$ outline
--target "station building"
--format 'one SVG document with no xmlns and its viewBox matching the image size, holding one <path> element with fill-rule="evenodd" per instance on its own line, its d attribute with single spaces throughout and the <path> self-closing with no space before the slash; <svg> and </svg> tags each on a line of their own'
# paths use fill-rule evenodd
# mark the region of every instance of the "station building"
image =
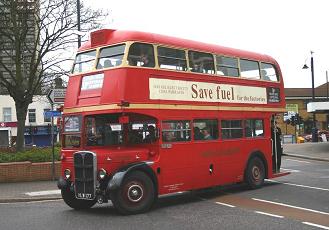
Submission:
<svg viewBox="0 0 329 230">
<path fill-rule="evenodd" d="M 299 126 L 294 126 L 284 121 L 286 117 L 282 115 L 279 120 L 279 125 L 282 131 L 282 134 L 290 134 L 294 135 L 296 134 L 302 136 L 307 134 L 311 134 L 313 123 L 313 116 L 312 112 L 315 112 L 316 120 L 316 126 L 318 130 L 329 130 L 329 83 L 325 83 L 315 88 L 315 99 L 313 103 L 312 98 L 312 88 L 285 88 L 285 93 L 287 108 L 287 112 L 291 114 L 298 113 L 302 118 L 302 122 Z"/>
</svg>

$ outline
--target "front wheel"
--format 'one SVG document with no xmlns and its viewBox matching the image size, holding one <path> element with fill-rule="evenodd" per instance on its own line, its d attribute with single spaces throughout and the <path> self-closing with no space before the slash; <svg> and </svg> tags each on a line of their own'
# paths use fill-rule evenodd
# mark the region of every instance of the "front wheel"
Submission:
<svg viewBox="0 0 329 230">
<path fill-rule="evenodd" d="M 81 200 L 76 198 L 74 193 L 69 190 L 70 189 L 65 189 L 61 189 L 61 194 L 64 201 L 68 206 L 74 209 L 78 210 L 91 208 L 97 201 L 96 200 Z"/>
<path fill-rule="evenodd" d="M 140 171 L 135 171 L 128 174 L 121 184 L 120 188 L 112 192 L 111 196 L 112 198 L 112 202 L 115 207 L 120 213 L 125 214 L 135 214 L 145 212 L 150 209 L 155 199 L 155 190 L 154 185 L 152 181 L 149 176 L 144 173 Z"/>
<path fill-rule="evenodd" d="M 252 189 L 256 189 L 262 187 L 265 177 L 265 167 L 263 161 L 258 157 L 254 157 L 249 161 L 245 174 L 245 181 L 250 188 Z"/>
</svg>

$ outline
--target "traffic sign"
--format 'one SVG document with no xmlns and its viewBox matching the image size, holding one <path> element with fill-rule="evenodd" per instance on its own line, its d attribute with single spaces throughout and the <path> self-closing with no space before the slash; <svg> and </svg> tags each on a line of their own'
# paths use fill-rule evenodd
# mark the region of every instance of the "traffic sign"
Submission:
<svg viewBox="0 0 329 230">
<path fill-rule="evenodd" d="M 66 89 L 50 89 L 49 93 L 48 91 L 47 97 L 51 104 L 63 104 L 64 102 L 66 93 Z"/>
<path fill-rule="evenodd" d="M 60 117 L 61 116 L 61 112 L 59 111 L 46 111 L 45 110 L 44 115 L 46 118 L 56 117 Z"/>
</svg>

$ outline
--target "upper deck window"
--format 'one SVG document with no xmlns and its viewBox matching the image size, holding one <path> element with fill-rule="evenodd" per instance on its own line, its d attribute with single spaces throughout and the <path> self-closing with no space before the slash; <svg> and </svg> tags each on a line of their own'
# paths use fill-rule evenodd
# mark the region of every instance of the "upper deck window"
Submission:
<svg viewBox="0 0 329 230">
<path fill-rule="evenodd" d="M 73 68 L 73 73 L 77 73 L 84 72 L 92 70 L 93 66 L 94 66 L 94 62 L 96 55 L 96 51 L 94 50 L 86 52 L 77 54 L 77 56 L 76 56 Z"/>
<path fill-rule="evenodd" d="M 183 50 L 176 49 L 164 47 L 158 47 L 158 55 L 159 67 L 161 68 L 174 70 L 181 71 L 186 71 L 187 69 L 187 63 L 185 53 L 185 51 Z"/>
<path fill-rule="evenodd" d="M 214 64 L 213 55 L 206 53 L 199 52 L 193 51 L 189 51 L 188 53 L 189 59 L 190 71 L 194 72 L 210 74 L 214 74 L 215 72 Z"/>
<path fill-rule="evenodd" d="M 228 76 L 239 77 L 239 71 L 238 62 L 237 58 L 221 56 L 216 56 L 217 74 L 220 75 Z"/>
<path fill-rule="evenodd" d="M 278 75 L 276 73 L 274 66 L 271 64 L 265 63 L 261 63 L 261 77 L 263 80 L 274 81 L 279 81 Z"/>
<path fill-rule="evenodd" d="M 124 53 L 125 47 L 125 45 L 119 45 L 115 46 L 103 48 L 100 51 L 100 53 L 97 65 L 97 69 L 109 68 L 121 65 Z"/>
<path fill-rule="evenodd" d="M 244 59 L 240 59 L 241 77 L 243 77 L 251 79 L 260 79 L 259 66 L 257 61 L 246 60 Z"/>
<path fill-rule="evenodd" d="M 153 45 L 141 43 L 135 43 L 130 46 L 128 57 L 128 62 L 130 66 L 149 67 L 153 67 L 155 66 L 155 62 L 154 55 Z"/>
</svg>

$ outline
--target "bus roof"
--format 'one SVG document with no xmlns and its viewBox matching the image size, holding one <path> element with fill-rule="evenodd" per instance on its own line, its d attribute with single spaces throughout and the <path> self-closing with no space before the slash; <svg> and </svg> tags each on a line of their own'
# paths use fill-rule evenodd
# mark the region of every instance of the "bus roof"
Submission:
<svg viewBox="0 0 329 230">
<path fill-rule="evenodd" d="M 263 60 L 261 61 L 276 63 L 276 61 L 270 56 L 253 52 L 221 46 L 217 45 L 194 41 L 192 40 L 179 38 L 163 35 L 145 32 L 133 31 L 118 30 L 110 29 L 102 29 L 93 32 L 92 31 L 90 35 L 91 39 L 80 47 L 79 51 L 87 50 L 93 48 L 129 41 L 137 41 L 141 42 L 161 44 L 175 47 L 179 48 L 183 48 L 206 52 L 239 57 L 250 59 Z"/>
</svg>

